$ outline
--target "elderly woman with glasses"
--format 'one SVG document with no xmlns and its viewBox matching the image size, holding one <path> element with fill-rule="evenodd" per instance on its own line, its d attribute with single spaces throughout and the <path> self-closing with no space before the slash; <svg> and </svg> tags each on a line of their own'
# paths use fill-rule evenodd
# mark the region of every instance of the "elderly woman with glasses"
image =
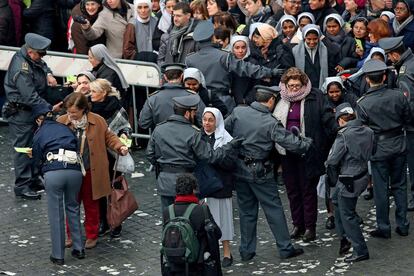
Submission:
<svg viewBox="0 0 414 276">
<path fill-rule="evenodd" d="M 306 156 L 301 156 L 288 151 L 276 143 L 276 147 L 278 151 L 282 156 L 281 160 L 284 182 L 286 186 L 291 212 L 294 227 L 291 233 L 291 238 L 297 239 L 303 235 L 303 241 L 308 242 L 316 239 L 317 201 L 317 192 L 316 188 L 320 177 L 324 172 L 324 161 L 326 160 L 329 148 L 337 128 L 333 114 L 323 94 L 318 90 L 312 87 L 311 83 L 307 75 L 298 68 L 292 67 L 287 70 L 283 75 L 279 85 L 281 89 L 280 96 L 282 97 L 275 107 L 274 114 L 277 119 L 280 120 L 286 129 L 303 136 L 309 137 L 313 139 L 313 145 Z"/>
</svg>

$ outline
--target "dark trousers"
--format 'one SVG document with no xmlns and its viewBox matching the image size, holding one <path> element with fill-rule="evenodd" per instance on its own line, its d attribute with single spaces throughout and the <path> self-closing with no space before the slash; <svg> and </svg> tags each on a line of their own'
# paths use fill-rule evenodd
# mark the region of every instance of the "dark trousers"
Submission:
<svg viewBox="0 0 414 276">
<path fill-rule="evenodd" d="M 368 254 L 368 249 L 363 236 L 362 231 L 360 227 L 358 217 L 356 211 L 356 207 L 358 198 L 356 197 L 348 198 L 350 197 L 343 197 L 338 189 L 336 189 L 333 195 L 333 202 L 335 206 L 335 220 L 336 230 L 340 238 L 346 237 L 351 240 L 354 251 L 357 255 L 363 255 Z"/>
<path fill-rule="evenodd" d="M 374 199 L 376 207 L 376 212 L 377 228 L 385 234 L 391 234 L 391 228 L 389 218 L 389 200 L 388 191 L 390 185 L 391 187 L 391 191 L 394 197 L 396 208 L 395 214 L 397 226 L 403 231 L 408 231 L 409 225 L 407 218 L 407 188 L 406 165 L 406 155 L 405 154 L 382 161 L 371 161 L 372 174 L 374 185 Z"/>
<path fill-rule="evenodd" d="M 407 137 L 406 135 L 407 143 L 407 163 L 409 171 L 410 194 L 410 200 L 414 200 L 414 132 L 407 132 Z"/>
<path fill-rule="evenodd" d="M 294 249 L 291 242 L 282 204 L 279 195 L 275 180 L 273 179 L 266 179 L 253 181 L 249 181 L 241 179 L 237 179 L 237 183 L 236 188 L 240 219 L 240 223 L 241 241 L 239 251 L 242 256 L 256 252 L 257 234 L 258 204 L 260 202 L 262 208 L 265 214 L 267 221 L 276 241 L 280 256 L 283 257 L 288 256 Z"/>
<path fill-rule="evenodd" d="M 282 167 L 284 180 L 290 205 L 292 219 L 295 226 L 304 229 L 315 229 L 317 218 L 317 191 L 316 189 L 319 179 L 318 177 L 310 179 L 306 177 L 305 160 L 297 155 L 287 153 L 287 155 L 282 157 Z"/>
</svg>

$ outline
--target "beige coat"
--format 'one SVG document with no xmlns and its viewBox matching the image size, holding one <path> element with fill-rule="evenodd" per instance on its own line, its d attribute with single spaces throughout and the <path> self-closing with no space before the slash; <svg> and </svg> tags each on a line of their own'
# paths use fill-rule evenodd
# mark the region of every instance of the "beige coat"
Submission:
<svg viewBox="0 0 414 276">
<path fill-rule="evenodd" d="M 128 10 L 126 20 L 118 13 L 112 11 L 105 7 L 103 9 L 99 14 L 98 18 L 92 26 L 92 27 L 87 30 L 82 30 L 85 37 L 89 40 L 94 40 L 100 37 L 104 32 L 106 39 L 106 46 L 111 56 L 115 58 L 122 58 L 123 44 L 124 33 L 127 25 L 129 21 L 133 22 L 134 16 L 134 8 L 131 4 L 127 4 L 131 7 Z"/>
<path fill-rule="evenodd" d="M 108 169 L 107 147 L 119 153 L 120 149 L 123 145 L 115 134 L 109 130 L 105 119 L 95 113 L 89 112 L 87 116 L 89 124 L 86 129 L 86 134 L 89 150 L 90 166 L 92 186 L 92 192 L 94 200 L 107 196 L 111 193 L 110 180 Z M 60 116 L 57 121 L 66 125 L 73 129 L 71 124 L 67 115 Z"/>
</svg>

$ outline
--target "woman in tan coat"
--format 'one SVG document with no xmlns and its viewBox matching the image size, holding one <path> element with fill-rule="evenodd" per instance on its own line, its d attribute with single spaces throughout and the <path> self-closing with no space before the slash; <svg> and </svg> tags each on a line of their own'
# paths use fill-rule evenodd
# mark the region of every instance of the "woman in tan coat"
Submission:
<svg viewBox="0 0 414 276">
<path fill-rule="evenodd" d="M 108 184 L 110 181 L 108 169 L 107 147 L 117 152 L 122 155 L 128 154 L 128 148 L 122 144 L 116 134 L 110 131 L 104 118 L 92 112 L 89 112 L 89 105 L 86 97 L 80 93 L 72 93 L 64 102 L 68 114 L 59 117 L 58 122 L 62 123 L 70 127 L 74 132 L 78 139 L 78 153 L 82 156 L 85 172 L 81 189 L 79 195 L 79 200 L 83 202 L 85 213 L 85 224 L 86 241 L 85 248 L 90 249 L 96 246 L 99 229 L 99 199 L 108 196 L 112 190 Z M 69 238 L 66 246 L 71 246 Z"/>
</svg>

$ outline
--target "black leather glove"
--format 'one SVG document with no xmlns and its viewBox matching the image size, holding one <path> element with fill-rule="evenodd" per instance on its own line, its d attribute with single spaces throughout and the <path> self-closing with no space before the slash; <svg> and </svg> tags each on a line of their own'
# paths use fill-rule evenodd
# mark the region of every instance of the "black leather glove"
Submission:
<svg viewBox="0 0 414 276">
<path fill-rule="evenodd" d="M 232 147 L 233 148 L 239 148 L 241 146 L 245 139 L 244 138 L 240 138 L 236 137 L 228 143 L 230 143 Z"/>
</svg>

